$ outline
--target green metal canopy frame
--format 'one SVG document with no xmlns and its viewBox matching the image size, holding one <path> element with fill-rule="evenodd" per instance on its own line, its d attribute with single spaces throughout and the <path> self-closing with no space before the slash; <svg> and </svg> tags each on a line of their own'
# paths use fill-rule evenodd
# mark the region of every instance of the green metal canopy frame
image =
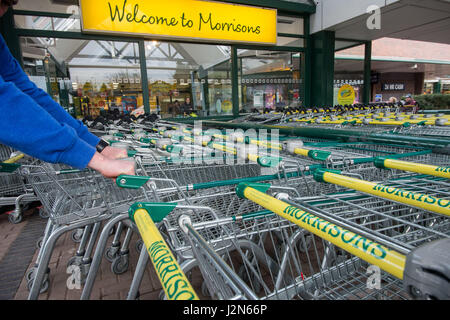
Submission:
<svg viewBox="0 0 450 320">
<path fill-rule="evenodd" d="M 135 42 L 139 44 L 140 51 L 143 51 L 143 44 L 145 38 L 86 34 L 82 32 L 46 30 L 22 29 L 14 27 L 14 15 L 35 16 L 57 18 L 69 18 L 73 15 L 66 13 L 62 13 L 20 10 L 10 10 L 4 18 L 0 19 L 0 24 L 2 31 L 7 37 L 7 42 L 13 54 L 20 63 L 22 59 L 19 37 L 32 37 L 57 38 L 87 40 L 98 40 L 128 42 Z M 305 43 L 304 47 L 299 47 L 269 46 L 263 48 L 266 50 L 274 50 L 304 52 L 302 59 L 303 66 L 302 71 L 302 77 L 304 77 L 304 101 L 307 105 L 311 100 L 310 96 L 312 92 L 310 83 L 311 73 L 310 66 L 312 51 L 307 48 L 310 44 L 310 14 L 316 13 L 316 6 L 314 2 L 309 0 L 300 2 L 288 1 L 262 0 L 221 0 L 225 2 L 271 8 L 277 9 L 279 14 L 289 16 L 303 18 L 304 28 L 304 35 L 282 33 L 278 36 L 297 38 L 303 38 Z M 231 58 L 232 72 L 233 80 L 232 78 L 233 117 L 239 117 L 239 85 L 238 87 L 239 66 L 237 52 L 238 49 L 250 49 L 261 50 L 262 46 L 245 46 L 231 45 L 232 53 Z M 142 81 L 143 97 L 146 112 L 149 112 L 150 106 L 148 94 L 148 86 L 147 81 Z M 141 56 L 140 63 L 143 76 L 146 70 L 145 61 Z M 182 41 L 171 41 L 174 42 L 184 42 Z"/>
</svg>

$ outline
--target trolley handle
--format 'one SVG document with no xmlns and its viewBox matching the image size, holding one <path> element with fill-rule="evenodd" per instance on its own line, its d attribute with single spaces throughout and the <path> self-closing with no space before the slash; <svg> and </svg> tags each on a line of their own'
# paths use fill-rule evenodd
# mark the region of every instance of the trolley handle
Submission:
<svg viewBox="0 0 450 320">
<path fill-rule="evenodd" d="M 18 169 L 20 166 L 21 168 L 21 164 L 16 163 L 17 161 L 21 159 L 25 156 L 23 153 L 19 153 L 19 154 L 12 157 L 0 163 L 0 173 L 12 173 Z"/>
<path fill-rule="evenodd" d="M 429 175 L 450 179 L 450 166 L 434 166 L 430 165 L 411 162 L 397 160 L 390 157 L 379 157 L 375 159 L 374 164 L 377 167 L 381 169 L 395 169 Z"/>
<path fill-rule="evenodd" d="M 149 255 L 151 261 L 157 274 L 166 296 L 170 300 L 199 300 L 199 299 L 188 279 L 182 270 L 172 252 L 163 238 L 155 224 L 151 212 L 144 208 L 140 208 L 136 210 L 130 208 L 129 217 L 136 225 Z"/>
<path fill-rule="evenodd" d="M 0 163 L 0 173 L 12 173 L 17 170 L 17 169 L 22 166 L 20 164 L 12 163 Z"/>
<path fill-rule="evenodd" d="M 327 221 L 287 203 L 266 194 L 264 190 L 267 190 L 267 185 L 262 185 L 261 189 L 257 185 L 239 184 L 236 189 L 236 192 L 239 197 L 252 201 L 270 211 L 325 240 L 354 255 L 370 263 L 378 266 L 387 272 L 402 280 L 406 257 L 399 253 L 384 246 Z"/>
<path fill-rule="evenodd" d="M 273 180 L 277 179 L 279 177 L 276 175 L 267 175 L 263 176 L 259 176 L 244 178 L 239 178 L 235 179 L 214 181 L 194 184 L 179 187 L 183 190 L 190 191 L 206 189 L 219 187 L 230 186 L 234 186 L 240 183 L 249 183 Z M 139 176 L 121 175 L 116 178 L 116 182 L 117 186 L 121 188 L 134 189 L 139 189 L 147 183 L 152 180 L 152 177 L 146 176 Z"/>
<path fill-rule="evenodd" d="M 333 170 L 317 169 L 314 173 L 314 179 L 319 182 L 329 183 L 342 186 L 347 188 L 376 196 L 382 198 L 394 201 L 418 208 L 444 215 L 450 216 L 450 200 L 443 199 L 416 192 L 385 185 L 380 183 L 375 183 L 346 176 L 341 175 L 339 171 Z"/>
<path fill-rule="evenodd" d="M 287 203 L 266 194 L 264 190 L 268 189 L 267 185 L 248 184 L 242 183 L 235 189 L 238 196 L 252 201 L 306 230 L 367 262 L 377 266 L 404 282 L 404 287 L 413 298 L 425 299 L 430 298 L 446 300 L 450 298 L 449 282 L 450 276 L 450 255 L 448 249 L 450 242 L 449 238 L 434 241 L 411 251 L 406 256 L 398 252 L 327 221 Z"/>
<path fill-rule="evenodd" d="M 20 159 L 24 158 L 25 155 L 22 153 L 20 153 L 2 162 L 8 164 L 13 164 L 20 160 Z"/>
</svg>

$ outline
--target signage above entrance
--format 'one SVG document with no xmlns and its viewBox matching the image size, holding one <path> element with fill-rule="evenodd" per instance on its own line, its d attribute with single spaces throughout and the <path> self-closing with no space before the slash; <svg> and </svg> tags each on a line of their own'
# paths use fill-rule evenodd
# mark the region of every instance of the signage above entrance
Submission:
<svg viewBox="0 0 450 320">
<path fill-rule="evenodd" d="M 382 91 L 405 91 L 405 84 L 403 83 L 383 83 L 382 86 Z"/>
<path fill-rule="evenodd" d="M 121 35 L 138 36 L 155 39 L 198 41 L 276 45 L 277 39 L 277 10 L 217 2 L 198 0 L 172 0 L 168 1 L 146 0 L 80 0 L 83 32 Z"/>
</svg>

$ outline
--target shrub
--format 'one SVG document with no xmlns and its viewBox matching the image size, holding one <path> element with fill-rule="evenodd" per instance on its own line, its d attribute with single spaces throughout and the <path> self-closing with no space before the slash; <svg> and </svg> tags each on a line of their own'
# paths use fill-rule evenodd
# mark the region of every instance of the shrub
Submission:
<svg viewBox="0 0 450 320">
<path fill-rule="evenodd" d="M 432 94 L 428 95 L 423 95 L 413 96 L 414 100 L 418 102 L 420 109 L 425 110 L 433 110 L 446 109 L 450 109 L 450 95 L 446 94 Z"/>
</svg>

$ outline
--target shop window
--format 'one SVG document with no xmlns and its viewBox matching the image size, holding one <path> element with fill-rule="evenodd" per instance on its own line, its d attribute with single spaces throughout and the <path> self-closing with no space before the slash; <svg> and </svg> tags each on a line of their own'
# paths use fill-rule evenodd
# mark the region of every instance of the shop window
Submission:
<svg viewBox="0 0 450 320">
<path fill-rule="evenodd" d="M 304 97 L 301 63 L 301 53 L 277 51 L 243 50 L 238 50 L 238 54 L 240 65 L 240 111 L 245 112 L 271 110 L 289 107 L 295 108 L 303 105 Z"/>
<path fill-rule="evenodd" d="M 50 31 L 80 31 L 81 29 L 80 19 L 78 15 L 73 15 L 68 18 L 60 18 L 50 17 L 36 16 L 26 15 L 28 16 L 18 15 L 14 15 L 15 23 L 18 28 L 25 29 L 41 30 Z"/>
<path fill-rule="evenodd" d="M 162 117 L 182 117 L 194 113 L 199 116 L 232 115 L 231 59 L 231 48 L 228 46 L 149 41 L 145 43 L 150 96 L 150 111 L 160 113 Z"/>
<path fill-rule="evenodd" d="M 75 116 L 80 117 L 90 116 L 95 117 L 106 111 L 124 114 L 129 113 L 139 107 L 143 106 L 143 99 L 138 44 L 133 42 L 117 42 L 97 40 L 89 40 L 55 39 L 52 46 L 45 46 L 45 38 L 21 38 L 25 69 L 35 83 L 40 87 L 44 89 L 59 103 Z"/>
<path fill-rule="evenodd" d="M 335 56 L 334 77 L 334 94 L 333 105 L 351 105 L 359 103 L 362 103 L 363 99 L 364 81 L 364 61 L 361 59 L 352 59 L 353 57 L 347 55 L 356 53 L 359 57 L 364 57 L 364 46 L 357 46 L 350 49 L 344 49 L 347 47 L 355 44 L 355 43 L 343 41 L 336 41 L 335 47 L 338 50 L 345 48 L 341 51 L 337 51 Z"/>
</svg>

